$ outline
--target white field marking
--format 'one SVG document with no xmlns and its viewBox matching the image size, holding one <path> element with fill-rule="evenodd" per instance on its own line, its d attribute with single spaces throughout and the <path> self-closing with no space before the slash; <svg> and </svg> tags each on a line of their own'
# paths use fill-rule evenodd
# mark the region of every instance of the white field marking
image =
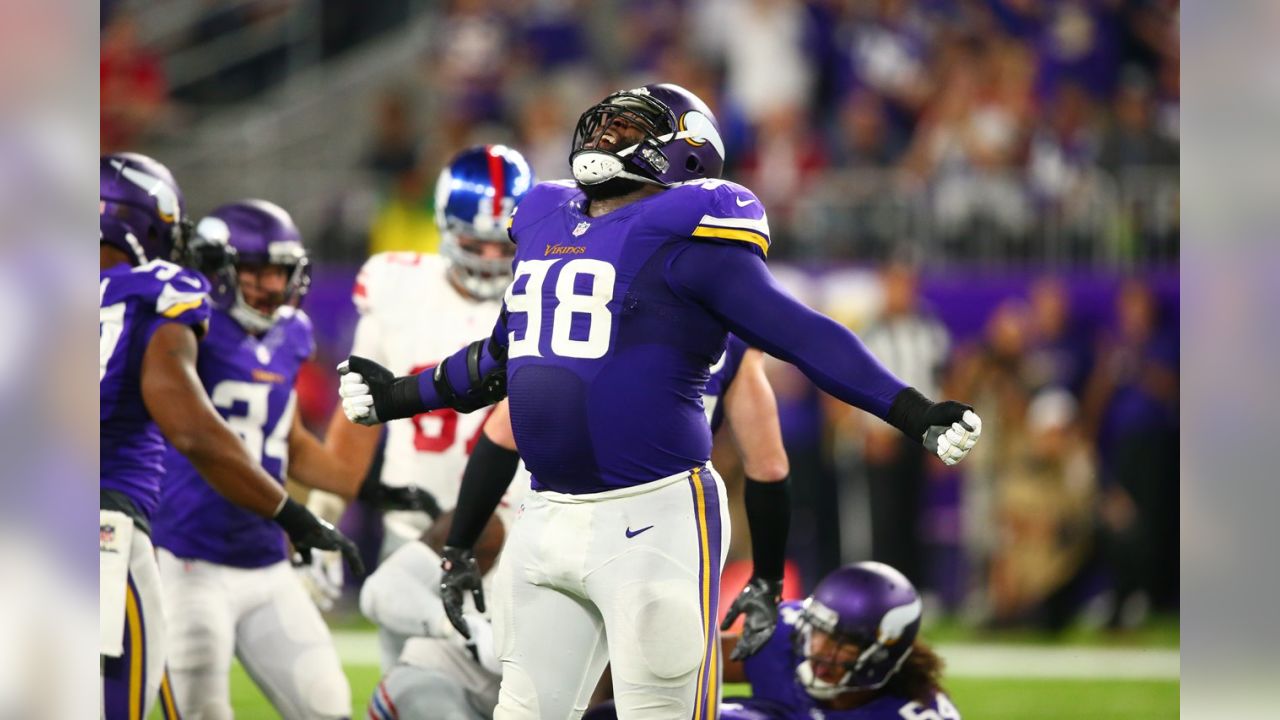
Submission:
<svg viewBox="0 0 1280 720">
<path fill-rule="evenodd" d="M 1180 672 L 1180 652 L 1170 648 L 1146 649 L 1082 647 L 1076 646 L 1047 647 L 983 644 L 944 644 L 935 648 L 946 662 L 945 676 L 970 678 L 1130 680 L 1177 680 Z M 377 665 L 380 661 L 378 642 L 374 631 L 333 631 L 336 648 L 344 663 L 356 665 Z"/>
</svg>

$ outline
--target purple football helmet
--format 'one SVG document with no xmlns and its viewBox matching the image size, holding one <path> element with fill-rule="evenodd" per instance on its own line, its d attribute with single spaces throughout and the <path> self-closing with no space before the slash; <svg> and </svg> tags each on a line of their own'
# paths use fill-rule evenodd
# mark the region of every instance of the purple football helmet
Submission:
<svg viewBox="0 0 1280 720">
<path fill-rule="evenodd" d="M 478 299 L 493 299 L 501 296 L 512 279 L 512 261 L 514 246 L 507 234 L 508 221 L 515 206 L 534 185 L 534 176 L 525 158 L 518 151 L 503 145 L 483 145 L 465 149 L 454 156 L 441 172 L 435 188 L 435 220 L 441 235 L 440 254 L 449 261 L 451 278 L 469 294 Z"/>
<path fill-rule="evenodd" d="M 213 284 L 211 295 L 216 305 L 227 311 L 241 326 L 251 333 L 260 334 L 269 330 L 279 317 L 281 308 L 298 306 L 309 288 L 309 262 L 300 232 L 288 212 L 276 204 L 264 200 L 249 199 L 221 205 L 199 221 L 196 227 L 192 255 L 218 257 L 211 249 L 222 247 L 229 262 L 216 269 L 206 266 Z M 263 311 L 247 301 L 238 276 L 242 270 L 268 268 L 280 268 L 286 280 L 281 291 L 265 291 L 272 311 Z"/>
<path fill-rule="evenodd" d="M 910 581 L 895 569 L 883 563 L 862 562 L 845 566 L 828 574 L 805 601 L 795 636 L 798 655 L 804 659 L 796 668 L 797 678 L 810 695 L 819 699 L 830 699 L 844 692 L 881 688 L 897 672 L 911 651 L 921 623 L 922 605 L 920 596 Z M 820 675 L 831 675 L 830 668 L 844 669 L 839 679 L 824 678 Z"/>
<path fill-rule="evenodd" d="M 653 84 L 614 93 L 583 113 L 576 126 L 570 161 L 574 177 L 581 185 L 596 185 L 617 177 L 667 187 L 682 182 L 721 176 L 725 159 L 725 151 L 717 120 L 706 104 L 694 94 L 676 84 Z M 642 131 L 643 137 L 630 146 L 606 150 L 599 145 L 616 119 Z"/>
<path fill-rule="evenodd" d="M 102 156 L 100 160 L 100 242 L 120 249 L 130 257 L 133 265 L 140 265 L 155 259 L 180 261 L 184 252 L 188 228 L 183 214 L 184 206 L 182 193 L 171 173 L 164 165 L 149 157 L 135 153 L 120 152 Z"/>
</svg>

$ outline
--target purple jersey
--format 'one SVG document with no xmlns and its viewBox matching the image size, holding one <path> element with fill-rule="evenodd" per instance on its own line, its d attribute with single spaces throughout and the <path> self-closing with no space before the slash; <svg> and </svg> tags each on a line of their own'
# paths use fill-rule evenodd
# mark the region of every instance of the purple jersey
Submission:
<svg viewBox="0 0 1280 720">
<path fill-rule="evenodd" d="M 153 333 L 164 323 L 179 323 L 193 327 L 201 335 L 210 315 L 207 281 L 200 275 L 168 262 L 156 260 L 137 267 L 123 265 L 100 271 L 100 489 L 124 494 L 147 519 L 155 512 L 159 498 L 165 442 L 145 406 L 141 392 L 142 360 Z"/>
<path fill-rule="evenodd" d="M 724 419 L 723 399 L 736 375 L 748 345 L 734 334 L 728 334 L 725 351 L 710 369 L 710 376 L 704 391 L 703 402 L 713 434 L 718 431 Z"/>
<path fill-rule="evenodd" d="M 669 263 L 682 248 L 701 241 L 737 243 L 763 256 L 770 242 L 763 207 L 751 191 L 734 183 L 715 180 L 679 185 L 597 218 L 585 215 L 586 197 L 570 183 L 541 183 L 527 194 L 512 219 L 511 235 L 517 246 L 514 280 L 507 292 L 504 307 L 508 344 L 507 376 L 513 431 L 533 478 L 532 488 L 572 493 L 589 493 L 644 483 L 704 465 L 710 457 L 711 433 L 701 400 L 712 366 L 725 348 L 726 328 L 709 310 L 678 293 L 667 277 Z"/>
<path fill-rule="evenodd" d="M 752 698 L 724 698 L 721 717 L 739 720 L 897 720 L 924 718 L 935 720 L 960 720 L 960 714 L 944 693 L 936 692 L 928 706 L 902 697 L 884 694 L 869 703 L 850 710 L 831 710 L 810 696 L 798 680 L 795 669 L 803 660 L 797 652 L 793 638 L 802 610 L 802 602 L 790 601 L 779 605 L 779 620 L 774 634 L 761 650 L 744 661 L 745 672 L 752 689 Z"/>
<path fill-rule="evenodd" d="M 289 434 L 293 425 L 296 401 L 294 385 L 301 364 L 314 353 L 314 344 L 311 321 L 303 312 L 285 306 L 273 326 L 261 338 L 248 333 L 223 310 L 215 311 L 198 359 L 198 374 L 215 407 L 246 444 L 252 457 L 273 477 L 283 483 L 287 472 Z M 196 558 L 223 565 L 248 568 L 262 567 L 287 558 L 284 535 L 278 524 L 232 504 L 206 483 L 186 458 L 170 447 L 165 456 L 165 478 L 159 511 L 154 521 L 154 543 L 181 558 Z"/>
</svg>

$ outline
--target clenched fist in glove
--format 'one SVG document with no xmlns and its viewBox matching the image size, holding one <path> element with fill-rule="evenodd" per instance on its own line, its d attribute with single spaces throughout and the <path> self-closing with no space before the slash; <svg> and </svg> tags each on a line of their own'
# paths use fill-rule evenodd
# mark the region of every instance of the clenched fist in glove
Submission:
<svg viewBox="0 0 1280 720">
<path fill-rule="evenodd" d="M 921 440 L 925 447 L 939 457 L 946 465 L 953 465 L 961 461 L 975 445 L 981 434 L 981 419 L 970 406 L 954 401 L 932 402 L 913 388 L 906 388 L 900 392 L 893 402 L 885 420 L 911 437 Z"/>
<path fill-rule="evenodd" d="M 748 584 L 731 605 L 721 626 L 721 631 L 727 631 L 740 614 L 745 616 L 742 630 L 739 640 L 730 655 L 731 660 L 740 661 L 755 653 L 765 645 L 774 632 L 777 624 L 778 606 L 781 598 L 782 586 L 781 581 L 770 581 L 756 576 Z"/>
<path fill-rule="evenodd" d="M 952 401 L 935 404 L 932 415 L 927 416 L 929 428 L 924 435 L 924 444 L 926 448 L 937 455 L 946 465 L 953 465 L 961 461 L 975 445 L 981 434 L 981 418 L 968 406 Z"/>
<path fill-rule="evenodd" d="M 391 371 L 373 361 L 357 356 L 352 356 L 337 366 L 340 381 L 339 392 L 344 413 L 351 422 L 369 426 L 384 422 L 376 412 L 376 396 L 386 393 L 395 378 Z"/>
<path fill-rule="evenodd" d="M 418 377 L 414 375 L 397 377 L 388 369 L 369 359 L 353 355 L 337 366 L 340 382 L 339 391 L 344 413 L 351 422 L 370 426 L 412 416 L 425 411 L 418 389 Z"/>
</svg>

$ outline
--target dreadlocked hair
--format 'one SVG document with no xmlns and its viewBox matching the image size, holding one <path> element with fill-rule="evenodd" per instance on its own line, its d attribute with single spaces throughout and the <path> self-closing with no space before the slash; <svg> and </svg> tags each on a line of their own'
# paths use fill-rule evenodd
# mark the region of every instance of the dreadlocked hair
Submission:
<svg viewBox="0 0 1280 720">
<path fill-rule="evenodd" d="M 934 694 L 942 690 L 941 679 L 945 663 L 929 645 L 918 639 L 913 642 L 912 650 L 897 673 L 893 675 L 883 690 L 888 694 L 909 699 L 927 705 L 931 702 Z"/>
</svg>

